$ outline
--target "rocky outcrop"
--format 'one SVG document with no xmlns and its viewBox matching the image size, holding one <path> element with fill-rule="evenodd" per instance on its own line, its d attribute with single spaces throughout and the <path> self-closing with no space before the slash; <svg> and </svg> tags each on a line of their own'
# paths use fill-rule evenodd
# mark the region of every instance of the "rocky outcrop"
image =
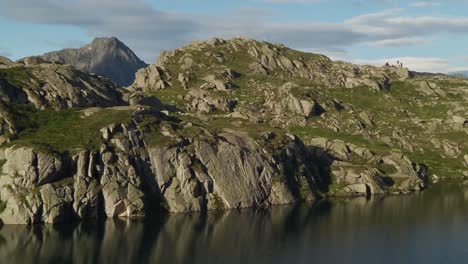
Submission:
<svg viewBox="0 0 468 264">
<path fill-rule="evenodd" d="M 211 113 L 217 110 L 225 112 L 232 112 L 236 104 L 236 100 L 228 99 L 227 98 L 215 95 L 201 89 L 194 89 L 188 92 L 188 99 L 192 101 L 192 102 L 188 109 L 195 112 L 204 113 Z"/>
<path fill-rule="evenodd" d="M 115 85 L 106 79 L 95 76 L 89 75 L 70 66 L 48 63 L 46 63 L 41 60 L 35 60 L 29 58 L 23 60 L 23 64 L 15 64 L 4 69 L 0 69 L 0 99 L 4 102 L 12 104 L 26 104 L 30 103 L 39 109 L 51 108 L 60 109 L 73 108 L 71 107 L 111 106 L 123 104 L 122 96 Z"/>
<path fill-rule="evenodd" d="M 284 98 L 281 102 L 281 106 L 286 110 L 292 111 L 293 113 L 301 115 L 306 118 L 313 116 L 317 116 L 323 113 L 324 109 L 316 102 L 310 99 L 306 98 L 302 99 L 297 97 L 292 93 L 291 88 L 297 88 L 298 86 L 293 83 L 285 83 L 280 89 L 279 93 L 277 97 Z M 283 112 L 282 109 L 278 110 L 278 105 L 268 99 L 266 104 L 267 104 L 272 111 Z"/>
<path fill-rule="evenodd" d="M 138 90 L 151 91 L 152 89 L 159 90 L 164 89 L 172 85 L 170 81 L 172 77 L 164 68 L 157 66 L 153 64 L 145 68 L 138 70 L 136 74 L 135 81 L 130 88 L 133 90 L 140 91 Z"/>
<path fill-rule="evenodd" d="M 90 73 L 104 76 L 110 79 L 119 86 L 129 86 L 135 79 L 135 74 L 139 69 L 148 66 L 136 56 L 131 49 L 115 37 L 110 38 L 96 38 L 89 44 L 77 49 L 65 49 L 60 51 L 50 52 L 40 56 L 43 60 L 65 64 L 69 64 L 80 70 Z"/>
<path fill-rule="evenodd" d="M 444 98 L 447 96 L 445 92 L 439 87 L 438 87 L 436 83 L 431 82 L 421 81 L 419 84 L 419 86 L 418 91 L 419 91 L 425 95 L 430 96 L 439 96 L 443 98 Z"/>
<path fill-rule="evenodd" d="M 313 200 L 316 196 L 313 192 L 314 175 L 301 175 L 289 174 L 279 168 L 292 166 L 287 159 L 273 160 L 271 155 L 260 148 L 254 140 L 244 133 L 227 131 L 218 135 L 216 142 L 212 143 L 204 141 L 197 142 L 185 147 L 185 151 L 181 151 L 180 148 L 150 149 L 151 160 L 160 190 L 167 203 L 168 210 L 172 212 L 183 212 L 206 209 L 213 209 L 236 208 L 265 206 L 275 204 L 286 204 L 301 200 L 299 194 L 295 192 L 296 185 L 288 186 L 287 182 L 297 182 L 296 177 L 304 177 L 303 195 Z M 292 142 L 290 148 L 300 148 L 292 146 L 296 143 Z M 306 166 L 314 166 L 313 163 Z"/>
<path fill-rule="evenodd" d="M 289 203 L 300 200 L 286 184 L 288 177 L 295 177 L 284 173 L 277 167 L 281 164 L 272 161 L 271 156 L 263 151 L 253 139 L 244 134 L 239 134 L 233 131 L 221 133 L 215 142 L 196 141 L 187 145 L 179 145 L 171 147 L 145 147 L 140 131 L 130 124 L 129 126 L 113 126 L 103 129 L 103 144 L 100 151 L 96 152 L 83 151 L 72 157 L 39 152 L 31 148 L 9 148 L 4 150 L 1 157 L 5 162 L 2 168 L 2 175 L 0 185 L 1 194 L 0 199 L 5 202 L 6 206 L 0 217 L 5 224 L 16 223 L 28 224 L 42 222 L 53 223 L 76 219 L 94 218 L 102 213 L 109 217 L 132 217 L 145 215 L 149 208 L 163 204 L 170 212 L 184 212 L 211 209 L 237 208 Z M 308 186 L 310 199 L 316 197 Z M 314 182 L 311 177 L 307 182 Z"/>
<path fill-rule="evenodd" d="M 28 224 L 41 222 L 52 223 L 76 219 L 96 218 L 101 214 L 111 217 L 118 216 L 145 216 L 145 204 L 144 199 L 149 199 L 152 190 L 145 186 L 153 186 L 147 182 L 145 167 L 145 153 L 139 132 L 130 126 L 113 126 L 103 129 L 103 144 L 101 150 L 97 152 L 83 151 L 72 157 L 65 155 L 60 156 L 24 147 L 19 148 L 13 147 L 3 150 L 1 159 L 5 161 L 3 165 L 0 186 L 1 193 L 0 200 L 6 202 L 6 206 L 0 217 L 4 223 Z"/>
<path fill-rule="evenodd" d="M 339 187 L 336 191 L 339 195 L 374 194 L 383 194 L 387 190 L 393 193 L 405 193 L 422 190 L 427 186 L 429 179 L 429 173 L 428 169 L 425 165 L 414 162 L 404 155 L 395 151 L 389 155 L 381 156 L 364 147 L 361 147 L 338 140 L 329 140 L 325 138 L 314 138 L 308 141 L 310 145 L 320 147 L 320 151 L 316 151 L 316 155 L 322 158 L 329 159 L 331 164 L 332 175 L 335 182 L 333 188 Z M 352 161 L 356 159 L 352 156 L 356 156 L 361 160 L 366 161 L 360 164 Z M 384 167 L 385 170 L 379 169 Z"/>
</svg>

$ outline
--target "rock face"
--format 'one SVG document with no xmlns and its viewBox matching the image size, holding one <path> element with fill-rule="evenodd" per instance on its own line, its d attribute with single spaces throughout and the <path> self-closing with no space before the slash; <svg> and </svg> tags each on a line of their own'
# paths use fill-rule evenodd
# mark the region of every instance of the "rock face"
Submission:
<svg viewBox="0 0 468 264">
<path fill-rule="evenodd" d="M 330 187 L 328 183 L 331 177 L 336 177 L 338 184 L 345 184 L 339 195 L 365 195 L 386 193 L 390 187 L 406 192 L 423 189 L 427 181 L 426 172 L 417 168 L 411 161 L 402 156 L 382 158 L 368 150 L 338 142 L 328 142 L 319 138 L 307 146 L 297 138 L 284 137 L 277 148 L 271 148 L 273 142 L 259 142 L 244 132 L 224 130 L 215 137 L 209 135 L 196 139 L 179 139 L 179 143 L 167 146 L 152 146 L 145 142 L 143 133 L 135 121 L 125 125 L 114 125 L 101 129 L 102 143 L 99 151 L 80 151 L 75 155 L 64 154 L 60 155 L 42 151 L 29 147 L 9 147 L 0 152 L 0 160 L 4 160 L 0 180 L 0 200 L 6 205 L 0 217 L 5 224 L 57 223 L 77 219 L 95 218 L 102 214 L 108 217 L 134 217 L 147 215 L 153 208 L 162 207 L 171 212 L 184 212 L 208 210 L 266 206 L 278 204 L 288 204 L 305 200 L 315 200 Z M 378 170 L 369 168 L 360 173 L 355 172 L 356 168 L 339 162 L 333 155 L 345 157 L 353 151 L 372 161 L 389 163 L 398 168 L 395 176 L 405 180 L 400 186 L 384 179 L 393 177 Z"/>
<path fill-rule="evenodd" d="M 315 138 L 309 141 L 309 145 L 321 147 L 315 154 L 331 160 L 327 161 L 331 164 L 332 177 L 336 182 L 335 184 L 340 187 L 336 191 L 341 195 L 357 195 L 393 193 L 405 193 L 413 191 L 419 191 L 425 188 L 428 182 L 429 176 L 428 168 L 424 165 L 416 163 L 411 160 L 406 156 L 397 152 L 393 152 L 387 156 L 382 156 L 364 147 L 360 147 L 355 145 L 338 140 L 329 140 L 325 138 Z M 354 155 L 360 159 L 367 160 L 366 164 L 359 165 L 351 163 Z M 391 171 L 383 171 L 381 167 L 391 168 Z"/>
<path fill-rule="evenodd" d="M 92 43 L 77 49 L 68 49 L 47 53 L 39 57 L 50 62 L 58 62 L 64 64 L 69 64 L 80 70 L 91 73 L 107 77 L 119 86 L 129 86 L 135 79 L 135 73 L 138 69 L 148 66 L 136 56 L 131 49 L 115 37 L 109 38 L 95 38 Z"/>
</svg>

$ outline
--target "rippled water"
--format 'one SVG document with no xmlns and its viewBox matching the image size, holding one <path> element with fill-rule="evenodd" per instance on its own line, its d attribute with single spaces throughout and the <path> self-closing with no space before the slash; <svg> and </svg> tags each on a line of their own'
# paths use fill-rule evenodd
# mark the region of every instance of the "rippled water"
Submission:
<svg viewBox="0 0 468 264">
<path fill-rule="evenodd" d="M 456 183 L 436 185 L 422 194 L 407 196 L 379 197 L 370 199 L 360 198 L 343 201 L 323 201 L 310 205 L 276 207 L 268 210 L 248 210 L 208 213 L 210 214 L 181 214 L 167 216 L 163 219 L 121 220 L 116 219 L 99 222 L 90 222 L 73 225 L 11 226 L 3 226 L 0 231 L 0 261 L 4 263 L 206 263 L 468 263 L 468 190 Z"/>
</svg>

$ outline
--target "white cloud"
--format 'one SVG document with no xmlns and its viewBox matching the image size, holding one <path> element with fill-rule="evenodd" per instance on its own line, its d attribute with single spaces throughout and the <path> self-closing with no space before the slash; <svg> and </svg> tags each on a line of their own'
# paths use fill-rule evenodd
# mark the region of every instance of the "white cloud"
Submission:
<svg viewBox="0 0 468 264">
<path fill-rule="evenodd" d="M 273 3 L 281 3 L 285 4 L 292 3 L 315 3 L 322 2 L 322 0 L 261 0 L 262 2 Z"/>
<path fill-rule="evenodd" d="M 371 37 L 381 38 L 390 37 L 396 38 L 411 37 L 441 33 L 468 32 L 468 27 L 466 26 L 468 22 L 468 17 L 440 16 L 406 16 L 402 15 L 403 9 L 391 9 L 383 12 L 367 14 L 355 17 L 346 21 L 345 24 L 349 24 L 356 30 L 367 34 Z"/>
<path fill-rule="evenodd" d="M 369 44 L 377 46 L 394 46 L 398 47 L 403 46 L 413 46 L 417 45 L 426 44 L 430 42 L 427 38 L 417 37 L 402 37 L 404 38 L 385 39 L 376 41 L 369 43 Z"/>
<path fill-rule="evenodd" d="M 224 16 L 164 12 L 153 8 L 141 0 L 64 0 L 1 0 L 0 16 L 32 23 L 58 25 L 73 25 L 85 30 L 92 36 L 115 36 L 123 40 L 141 57 L 149 63 L 153 62 L 161 50 L 173 49 L 194 39 L 205 39 L 215 36 L 228 38 L 241 35 L 267 41 L 280 43 L 303 50 L 315 50 L 336 57 L 343 57 L 346 48 L 357 45 L 390 46 L 406 46 L 423 45 L 431 41 L 438 34 L 450 33 L 455 34 L 468 33 L 468 16 L 407 16 L 401 8 L 356 16 L 346 20 L 328 23 L 309 21 L 289 23 L 271 23 L 271 16 L 276 15 L 267 9 L 249 9 L 249 12 L 233 12 Z M 291 0 L 295 2 L 318 2 L 306 0 Z M 292 2 L 287 0 L 265 0 L 269 1 Z M 377 0 L 381 2 L 389 3 L 389 1 Z M 416 66 L 422 69 L 422 64 Z"/>
<path fill-rule="evenodd" d="M 180 45 L 193 38 L 193 33 L 200 31 L 197 20 L 187 18 L 182 14 L 176 14 L 155 10 L 140 0 L 75 0 L 71 1 L 53 0 L 36 1 L 32 0 L 2 0 L 0 11 L 0 15 L 12 19 L 34 23 L 56 25 L 68 25 L 77 26 L 89 32 L 90 36 L 116 36 L 124 40 L 146 60 L 151 62 L 155 60 L 158 51 L 172 48 L 176 45 Z"/>
<path fill-rule="evenodd" d="M 199 15 L 192 14 L 170 13 L 154 9 L 144 2 L 136 0 L 76 0 L 70 1 L 48 0 L 39 1 L 27 0 L 3 0 L 0 15 L 12 19 L 40 24 L 63 25 L 73 25 L 87 30 L 91 36 L 115 36 L 121 39 L 131 47 L 141 57 L 148 62 L 153 62 L 161 50 L 173 49 L 192 40 L 209 38 L 214 36 L 218 36 L 227 38 L 241 35 L 274 42 L 280 42 L 293 47 L 337 48 L 361 41 L 366 36 L 340 23 L 317 23 L 309 22 L 293 24 L 276 24 L 265 21 L 264 16 L 240 14 L 231 14 L 231 16 Z"/>
<path fill-rule="evenodd" d="M 438 2 L 422 1 L 418 1 L 420 2 L 414 2 L 409 5 L 412 7 L 423 8 L 439 6 L 442 4 Z"/>
<path fill-rule="evenodd" d="M 347 53 L 345 49 L 341 48 L 304 48 L 299 50 L 301 50 L 301 51 L 318 54 L 322 54 L 327 56 L 333 60 L 346 60 L 347 56 Z"/>
<path fill-rule="evenodd" d="M 458 71 L 463 68 L 454 67 L 449 64 L 448 60 L 440 58 L 433 58 L 411 57 L 396 57 L 392 58 L 388 58 L 372 60 L 355 60 L 352 62 L 359 64 L 366 64 L 370 65 L 381 66 L 388 62 L 395 66 L 397 61 L 402 62 L 405 68 L 406 67 L 413 71 L 424 72 L 430 72 L 447 73 L 451 72 Z"/>
</svg>

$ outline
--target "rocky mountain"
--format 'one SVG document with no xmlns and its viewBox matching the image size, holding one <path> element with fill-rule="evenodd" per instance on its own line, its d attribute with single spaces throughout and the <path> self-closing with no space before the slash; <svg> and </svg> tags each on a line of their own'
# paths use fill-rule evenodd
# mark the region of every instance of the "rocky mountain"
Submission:
<svg viewBox="0 0 468 264">
<path fill-rule="evenodd" d="M 191 43 L 179 49 L 163 53 L 157 63 L 139 70 L 134 83 L 127 88 L 101 87 L 102 78 L 87 75 L 72 77 L 89 83 L 80 105 L 61 92 L 62 85 L 53 85 L 59 80 L 37 75 L 38 69 L 53 67 L 73 69 L 69 66 L 50 63 L 25 61 L 19 66 L 9 61 L 0 66 L 0 81 L 9 84 L 0 87 L 8 95 L 11 86 L 41 95 L 41 101 L 29 95 L 23 101 L 13 100 L 14 96 L 1 96 L 3 123 L 1 133 L 0 157 L 2 174 L 0 178 L 0 218 L 5 223 L 52 223 L 100 217 L 132 217 L 169 212 L 183 212 L 266 206 L 318 200 L 325 197 L 342 196 L 402 194 L 421 191 L 434 181 L 449 178 L 462 179 L 468 176 L 467 134 L 468 130 L 468 81 L 443 75 L 416 75 L 404 68 L 363 66 L 334 61 L 324 56 L 296 51 L 283 46 L 242 38 L 228 40 L 216 39 Z M 116 93 L 117 100 L 110 105 L 108 93 Z M 49 86 L 58 88 L 50 97 Z M 14 79 L 9 72 L 13 68 L 16 73 Z"/>
<path fill-rule="evenodd" d="M 89 44 L 77 49 L 68 49 L 47 53 L 40 56 L 44 60 L 52 62 L 58 62 L 64 64 L 69 64 L 80 70 L 91 73 L 107 77 L 119 86 L 128 86 L 134 81 L 135 73 L 138 69 L 148 66 L 136 56 L 133 51 L 122 42 L 114 37 L 109 38 L 96 38 Z"/>
<path fill-rule="evenodd" d="M 0 65 L 7 65 L 11 63 L 13 62 L 9 59 L 5 57 L 1 56 L 0 57 Z"/>
<path fill-rule="evenodd" d="M 5 64 L 5 66 L 0 65 L 1 72 L 0 87 L 0 96 L 3 102 L 13 104 L 31 104 L 40 109 L 52 108 L 57 109 L 61 109 L 79 107 L 106 106 L 111 106 L 123 104 L 121 93 L 117 91 L 119 88 L 107 79 L 102 78 L 82 72 L 69 65 L 65 65 L 54 63 L 49 63 L 39 58 L 32 57 L 21 60 L 16 63 Z"/>
</svg>

